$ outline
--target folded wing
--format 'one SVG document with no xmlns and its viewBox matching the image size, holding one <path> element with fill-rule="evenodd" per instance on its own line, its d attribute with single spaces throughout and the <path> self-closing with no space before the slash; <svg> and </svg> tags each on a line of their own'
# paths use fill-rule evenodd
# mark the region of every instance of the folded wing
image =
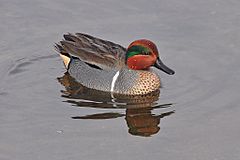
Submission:
<svg viewBox="0 0 240 160">
<path fill-rule="evenodd" d="M 63 50 L 72 56 L 77 57 L 83 61 L 97 66 L 103 69 L 114 68 L 120 68 L 125 65 L 125 57 L 126 49 L 120 45 L 114 43 L 109 41 L 104 40 L 85 34 L 81 33 L 71 34 L 70 33 L 64 35 L 64 40 L 60 41 L 60 44 Z"/>
</svg>

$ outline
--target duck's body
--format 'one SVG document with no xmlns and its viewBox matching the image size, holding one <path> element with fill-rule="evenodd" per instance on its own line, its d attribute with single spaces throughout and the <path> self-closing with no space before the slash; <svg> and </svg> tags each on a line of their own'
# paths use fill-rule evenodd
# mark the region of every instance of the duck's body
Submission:
<svg viewBox="0 0 240 160">
<path fill-rule="evenodd" d="M 70 75 L 76 79 L 80 83 L 84 86 L 89 88 L 107 92 L 111 92 L 113 94 L 136 95 L 141 95 L 150 93 L 159 89 L 160 87 L 160 81 L 159 77 L 148 69 L 152 64 L 149 65 L 154 57 L 153 58 L 145 57 L 148 55 L 143 55 L 135 54 L 135 50 L 130 50 L 136 48 L 133 43 L 129 46 L 128 50 L 121 46 L 117 44 L 94 37 L 84 34 L 78 33 L 74 35 L 70 34 L 64 35 L 64 40 L 59 43 L 61 44 L 56 44 L 57 51 L 59 52 Z M 143 58 L 149 58 L 144 61 Z M 136 42 L 137 46 L 140 45 Z"/>
</svg>

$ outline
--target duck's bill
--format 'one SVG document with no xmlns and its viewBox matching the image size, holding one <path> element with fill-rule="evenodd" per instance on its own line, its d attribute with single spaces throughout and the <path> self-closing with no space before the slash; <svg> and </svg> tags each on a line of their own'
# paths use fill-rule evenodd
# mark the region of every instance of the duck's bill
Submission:
<svg viewBox="0 0 240 160">
<path fill-rule="evenodd" d="M 156 63 L 154 65 L 155 67 L 161 70 L 170 75 L 173 75 L 175 72 L 171 69 L 169 68 L 165 65 L 163 63 L 158 56 Z"/>
</svg>

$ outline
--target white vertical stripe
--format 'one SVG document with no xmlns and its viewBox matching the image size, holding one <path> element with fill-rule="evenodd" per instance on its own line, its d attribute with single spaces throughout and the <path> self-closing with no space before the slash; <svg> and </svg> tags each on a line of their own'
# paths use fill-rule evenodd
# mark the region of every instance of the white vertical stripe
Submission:
<svg viewBox="0 0 240 160">
<path fill-rule="evenodd" d="M 114 76 L 113 76 L 111 84 L 111 91 L 110 89 L 111 93 L 111 97 L 114 98 L 113 93 L 115 84 L 120 72 L 118 70 Z"/>
</svg>

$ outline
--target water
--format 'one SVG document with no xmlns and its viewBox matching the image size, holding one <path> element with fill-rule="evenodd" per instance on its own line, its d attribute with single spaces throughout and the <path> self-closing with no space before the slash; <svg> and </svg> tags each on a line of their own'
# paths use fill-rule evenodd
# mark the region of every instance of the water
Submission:
<svg viewBox="0 0 240 160">
<path fill-rule="evenodd" d="M 240 133 L 239 124 L 239 102 L 240 76 L 239 72 L 240 17 L 239 11 L 240 3 L 236 0 L 225 1 L 221 0 L 197 1 L 184 0 L 180 1 L 175 0 L 165 1 L 125 1 L 114 2 L 109 0 L 97 1 L 83 1 L 25 0 L 21 1 L 13 0 L 0 0 L 0 76 L 0 159 L 6 160 L 19 159 L 27 160 L 36 159 L 157 159 L 198 159 L 236 160 L 240 158 L 240 145 L 238 141 Z M 62 34 L 68 32 L 83 32 L 127 46 L 133 39 L 146 38 L 153 40 L 160 49 L 162 59 L 167 65 L 175 70 L 176 74 L 172 76 L 159 72 L 164 85 L 159 94 L 148 99 L 140 98 L 144 105 L 154 105 L 153 109 L 147 108 L 126 107 L 125 103 L 130 101 L 125 99 L 117 103 L 103 95 L 94 93 L 96 99 L 80 100 L 79 97 L 72 98 L 76 90 L 70 88 L 71 94 L 59 81 L 64 75 L 65 69 L 59 56 L 54 52 L 53 44 L 62 38 Z M 148 125 L 142 127 L 146 120 Z"/>
</svg>

